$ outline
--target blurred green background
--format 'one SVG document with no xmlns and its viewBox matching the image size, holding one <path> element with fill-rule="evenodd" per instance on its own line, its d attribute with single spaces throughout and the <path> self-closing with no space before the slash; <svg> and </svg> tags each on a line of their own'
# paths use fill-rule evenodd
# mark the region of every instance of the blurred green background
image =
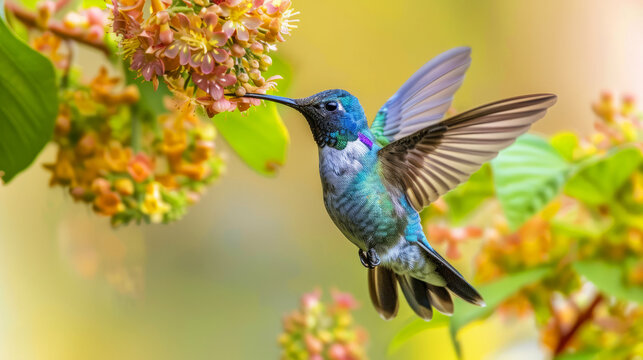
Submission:
<svg viewBox="0 0 643 360">
<path fill-rule="evenodd" d="M 392 336 L 413 317 L 404 304 L 397 319 L 388 323 L 380 319 L 369 304 L 364 268 L 359 264 L 354 246 L 344 239 L 324 211 L 317 168 L 317 149 L 301 116 L 288 108 L 281 111 L 292 138 L 288 161 L 276 178 L 261 177 L 241 163 L 221 140 L 220 147 L 228 156 L 228 172 L 181 221 L 172 225 L 134 226 L 113 230 L 107 220 L 76 203 L 60 189 L 47 188 L 48 175 L 39 164 L 54 159 L 54 148 L 47 148 L 34 165 L 9 186 L 0 187 L 0 357 L 10 359 L 177 359 L 266 359 L 278 357 L 277 335 L 281 332 L 281 316 L 298 305 L 298 296 L 317 287 L 350 291 L 362 304 L 355 318 L 370 334 L 368 352 L 371 359 L 448 359 L 454 357 L 446 329 L 426 331 L 396 353 L 387 356 L 386 350 Z M 294 0 L 294 7 L 301 12 L 299 27 L 278 51 L 292 66 L 294 75 L 289 97 L 303 97 L 327 88 L 344 88 L 358 96 L 370 119 L 410 74 L 432 57 L 454 46 L 467 45 L 473 47 L 473 63 L 454 103 L 459 111 L 505 97 L 534 92 L 556 92 L 559 102 L 534 129 L 546 133 L 564 129 L 586 134 L 594 118 L 589 105 L 603 88 L 624 91 L 643 99 L 643 47 L 639 46 L 643 28 L 643 4 L 639 1 L 552 1 L 528 2 L 500 1 L 318 1 Z M 470 325 L 462 334 L 466 359 L 543 358 L 532 323 L 494 318 Z M 91 78 L 98 68 L 88 50 L 86 77 Z M 104 271 L 112 261 L 126 264 L 121 273 Z M 457 264 L 468 277 L 467 261 Z"/>
</svg>

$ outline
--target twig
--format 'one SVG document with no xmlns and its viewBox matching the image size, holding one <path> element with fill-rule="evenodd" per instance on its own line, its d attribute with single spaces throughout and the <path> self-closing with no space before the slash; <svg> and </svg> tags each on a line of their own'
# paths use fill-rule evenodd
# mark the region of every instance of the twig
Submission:
<svg viewBox="0 0 643 360">
<path fill-rule="evenodd" d="M 603 298 L 602 294 L 598 293 L 590 304 L 585 310 L 584 312 L 580 313 L 575 322 L 568 332 L 562 336 L 559 340 L 554 352 L 554 356 L 560 355 L 565 349 L 567 347 L 578 331 L 586 322 L 592 319 L 595 308 L 602 302 Z"/>
<path fill-rule="evenodd" d="M 96 49 L 109 56 L 110 52 L 109 48 L 101 41 L 89 40 L 82 35 L 84 34 L 76 33 L 64 27 L 60 22 L 50 21 L 45 28 L 61 38 L 75 41 Z M 37 17 L 35 13 L 29 11 L 10 1 L 5 2 L 5 8 L 11 13 L 22 23 L 29 27 L 40 28 L 37 22 Z"/>
</svg>

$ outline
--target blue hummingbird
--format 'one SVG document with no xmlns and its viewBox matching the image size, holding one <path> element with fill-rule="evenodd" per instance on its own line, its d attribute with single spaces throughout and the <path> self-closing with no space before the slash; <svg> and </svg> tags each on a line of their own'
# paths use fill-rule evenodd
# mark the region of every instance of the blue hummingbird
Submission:
<svg viewBox="0 0 643 360">
<path fill-rule="evenodd" d="M 373 305 L 383 319 L 392 319 L 398 313 L 398 283 L 407 302 L 416 314 L 427 321 L 433 317 L 433 308 L 450 316 L 454 309 L 451 293 L 472 304 L 484 306 L 483 297 L 429 243 L 422 228 L 419 211 L 464 181 L 484 163 L 490 160 L 522 134 L 556 102 L 557 96 L 550 94 L 525 95 L 495 102 L 443 119 L 471 61 L 469 47 L 458 47 L 443 53 L 421 67 L 379 110 L 370 128 L 363 109 L 356 97 L 341 89 L 327 90 L 306 98 L 294 99 L 270 95 L 247 93 L 245 97 L 263 99 L 283 104 L 298 110 L 307 120 L 319 150 L 319 165 L 325 206 L 330 217 L 345 236 L 358 247 L 359 260 L 368 268 L 369 292 Z"/>
</svg>

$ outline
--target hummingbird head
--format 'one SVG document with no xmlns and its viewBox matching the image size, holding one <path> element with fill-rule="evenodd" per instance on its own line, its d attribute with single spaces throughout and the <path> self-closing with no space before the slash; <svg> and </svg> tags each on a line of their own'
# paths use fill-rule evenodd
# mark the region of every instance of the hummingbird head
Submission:
<svg viewBox="0 0 643 360">
<path fill-rule="evenodd" d="M 253 94 L 246 94 L 245 97 L 256 98 L 275 102 L 286 105 L 297 110 L 302 113 L 308 122 L 314 138 L 319 147 L 329 146 L 340 150 L 345 148 L 348 142 L 357 140 L 360 132 L 365 130 L 368 126 L 364 112 L 357 98 L 344 90 L 334 89 L 320 92 L 309 97 L 298 99 L 292 99 L 273 95 Z"/>
</svg>

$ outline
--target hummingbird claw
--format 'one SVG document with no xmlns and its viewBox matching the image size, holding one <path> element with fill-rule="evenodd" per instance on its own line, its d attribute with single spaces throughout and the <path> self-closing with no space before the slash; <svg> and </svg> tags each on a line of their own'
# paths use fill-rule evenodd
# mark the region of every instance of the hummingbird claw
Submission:
<svg viewBox="0 0 643 360">
<path fill-rule="evenodd" d="M 358 254 L 361 262 L 363 266 L 372 269 L 379 265 L 380 261 L 379 257 L 374 249 L 370 248 L 367 252 L 365 252 L 361 249 L 358 250 Z"/>
</svg>

